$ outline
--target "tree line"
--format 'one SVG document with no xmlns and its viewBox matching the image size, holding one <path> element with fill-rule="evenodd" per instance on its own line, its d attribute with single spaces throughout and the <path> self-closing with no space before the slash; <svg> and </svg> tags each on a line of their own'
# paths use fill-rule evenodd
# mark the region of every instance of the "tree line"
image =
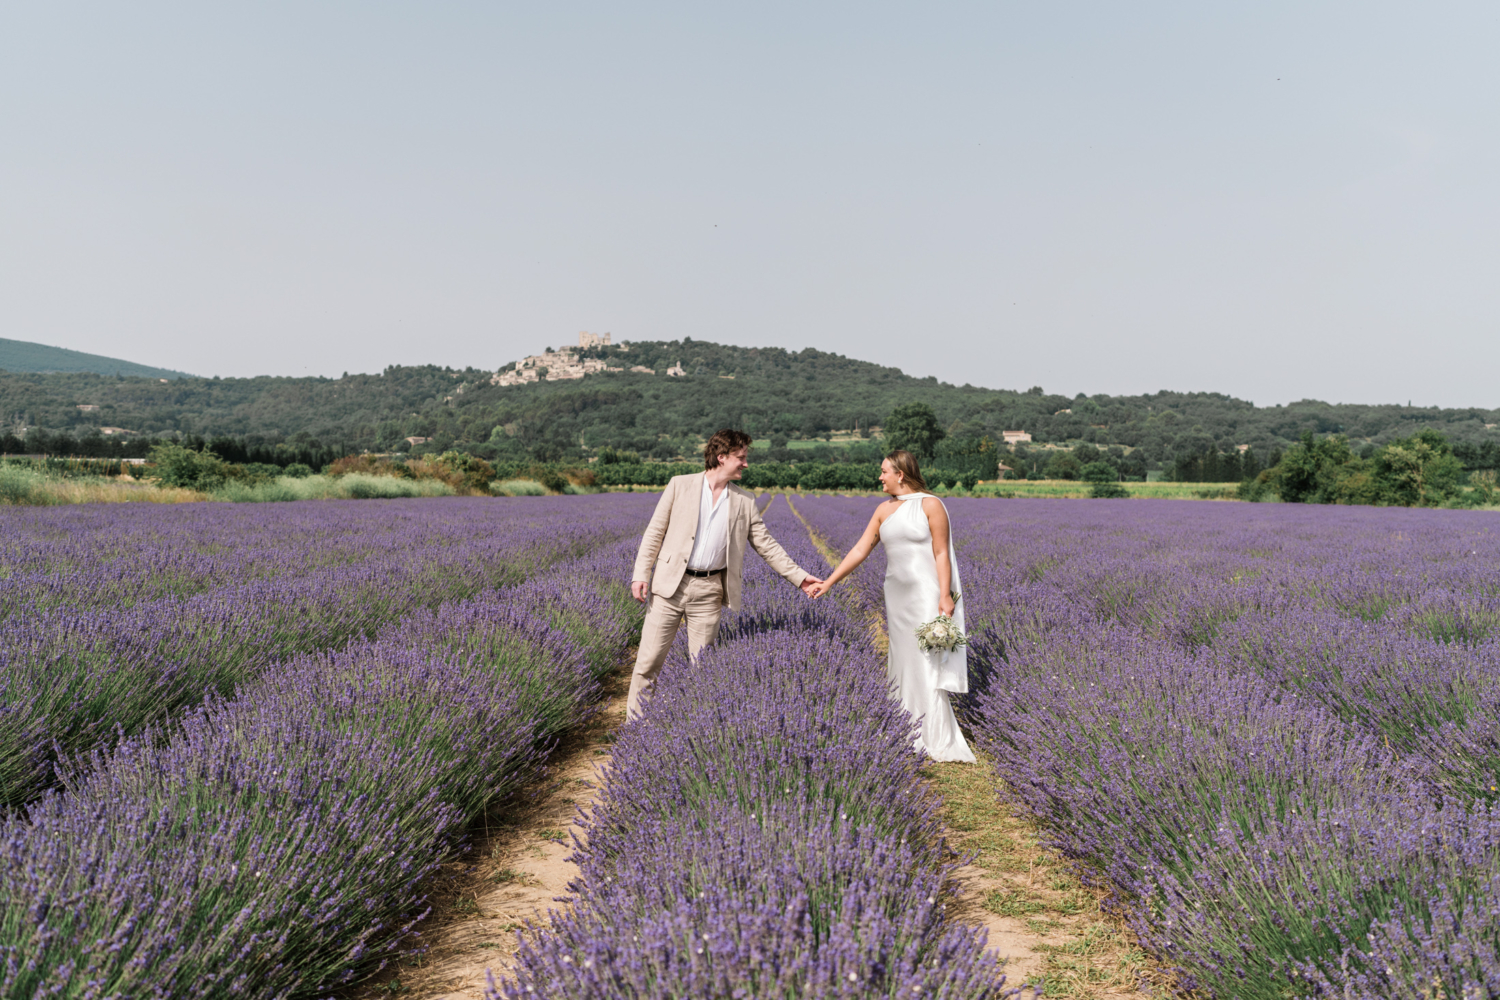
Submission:
<svg viewBox="0 0 1500 1000">
<path fill-rule="evenodd" d="M 175 445 L 187 450 L 212 454 L 228 463 L 261 465 L 282 469 L 294 465 L 320 468 L 358 449 L 348 444 L 325 444 L 306 434 L 294 435 L 291 439 L 270 441 L 261 436 L 240 437 L 222 436 L 206 439 L 200 435 L 173 435 L 162 437 L 106 436 L 94 431 L 77 436 L 65 431 L 55 433 L 33 428 L 24 437 L 11 433 L 0 434 L 0 454 L 92 459 L 118 462 L 122 459 L 146 459 L 162 445 Z"/>
<path fill-rule="evenodd" d="M 1171 476 L 1224 476 L 1223 459 L 1247 446 L 1263 467 L 1310 432 L 1317 438 L 1343 434 L 1357 452 L 1430 429 L 1441 431 L 1463 462 L 1486 460 L 1479 451 L 1500 441 L 1500 409 L 1331 405 L 1313 400 L 1263 407 L 1219 393 L 1162 392 L 1131 396 L 1051 394 L 1036 386 L 1022 391 L 956 386 L 828 352 L 739 347 L 686 339 L 607 346 L 581 353 L 625 370 L 573 380 L 501 387 L 492 383 L 490 370 L 411 366 L 338 378 L 148 379 L 80 374 L 0 374 L 0 424 L 28 442 L 33 433 L 66 434 L 80 447 L 119 448 L 97 443 L 102 427 L 125 428 L 132 438 L 261 440 L 273 447 L 298 435 L 357 451 L 439 454 L 457 449 L 492 462 L 586 463 L 608 449 L 635 453 L 645 462 L 691 461 L 705 435 L 722 426 L 740 427 L 779 450 L 789 442 L 830 441 L 833 435 L 871 441 L 898 407 L 923 402 L 946 434 L 946 455 L 956 465 L 981 442 L 1003 442 L 1003 431 L 1029 431 L 1035 444 L 1094 447 L 1126 477 L 1159 471 Z M 1006 464 L 1029 476 L 1043 474 L 1055 448 L 1006 451 Z M 679 361 L 687 374 L 677 379 L 663 373 Z M 805 449 L 791 449 L 787 461 L 806 462 Z M 657 370 L 655 376 L 629 372 L 634 364 Z"/>
<path fill-rule="evenodd" d="M 1500 441 L 1452 443 L 1437 430 L 1424 429 L 1409 437 L 1354 448 L 1345 434 L 1318 437 L 1309 431 L 1287 449 L 1273 448 L 1263 461 L 1254 448 L 1219 451 L 1211 446 L 1177 455 L 1160 478 L 1184 482 L 1239 483 L 1238 496 L 1250 500 L 1278 499 L 1289 502 L 1462 506 L 1491 502 L 1500 460 Z M 834 446 L 824 441 L 809 449 L 791 449 L 789 438 L 773 435 L 769 448 L 756 447 L 742 483 L 750 488 L 875 489 L 882 456 L 898 447 L 916 453 L 931 483 L 971 489 L 979 482 L 1001 478 L 1081 480 L 1092 484 L 1094 496 L 1124 496 L 1120 483 L 1147 479 L 1147 463 L 1139 450 L 1079 443 L 1069 449 L 1000 444 L 960 423 L 951 433 L 927 402 L 899 404 L 882 418 L 883 436 Z M 106 438 L 96 433 L 79 438 L 33 430 L 24 440 L 12 434 L 0 435 L 0 451 L 75 456 L 56 468 L 97 475 L 101 462 L 149 455 L 174 484 L 261 478 L 287 473 L 304 475 L 361 460 L 347 444 L 327 445 L 302 432 L 279 442 L 253 437 L 187 435 L 166 440 Z M 636 451 L 604 447 L 587 462 L 540 462 L 528 456 L 493 457 L 454 448 L 436 457 L 450 473 L 474 479 L 531 475 L 608 486 L 663 486 L 672 476 L 701 467 L 695 463 L 654 461 Z M 411 469 L 398 463 L 394 475 Z"/>
</svg>

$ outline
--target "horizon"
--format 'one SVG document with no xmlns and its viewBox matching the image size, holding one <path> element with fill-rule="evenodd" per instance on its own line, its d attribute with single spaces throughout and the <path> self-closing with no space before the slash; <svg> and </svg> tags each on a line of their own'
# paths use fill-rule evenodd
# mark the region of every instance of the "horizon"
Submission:
<svg viewBox="0 0 1500 1000">
<path fill-rule="evenodd" d="M 1311 403 L 1338 406 L 1398 407 L 1416 409 L 1433 409 L 1450 410 L 1467 409 L 1500 410 L 1500 406 L 1474 406 L 1435 404 L 1418 404 L 1411 401 L 1349 401 L 1308 397 L 1271 403 L 1263 403 L 1211 388 L 1185 389 L 1166 387 L 1142 392 L 1124 393 L 1099 392 L 1087 394 L 1052 391 L 1043 386 L 1043 395 L 1076 399 L 1082 394 L 1091 398 L 1104 397 L 1117 398 L 1144 397 L 1165 393 L 1184 395 L 1220 395 L 1236 401 L 1246 403 L 1258 409 L 1269 409 Z M 289 378 L 314 378 L 335 381 L 348 377 L 376 377 L 382 375 L 385 369 L 367 372 L 345 371 L 338 375 L 290 375 L 265 372 L 255 374 L 222 376 L 182 373 L 182 377 L 207 380 L 224 379 Z M 779 345 L 727 345 L 701 338 L 688 337 L 667 341 L 620 341 L 610 346 L 632 343 L 667 343 L 693 341 L 745 349 L 782 349 L 794 354 L 804 350 L 822 350 L 817 348 L 784 348 Z M 528 356 L 543 353 L 545 346 L 520 356 L 493 368 L 485 368 L 475 365 L 460 367 L 433 365 L 450 372 L 460 372 L 468 370 L 493 373 L 502 369 L 507 365 Z M 968 386 L 989 391 L 1008 392 L 1020 395 L 1026 394 L 1030 388 L 985 386 L 972 383 L 955 383 L 939 378 L 939 384 L 957 388 Z M 155 365 L 122 358 L 107 358 L 111 360 L 167 370 L 169 366 Z M 19 342 L 60 350 L 75 351 L 76 349 L 32 342 Z M 853 361 L 876 363 L 831 351 L 826 351 Z M 99 373 L 44 372 L 19 374 L 99 374 Z M 566 349 L 579 350 L 578 345 L 566 345 L 551 348 L 557 351 Z M 425 363 L 404 365 L 393 365 L 387 367 L 426 367 Z M 903 375 L 914 378 L 922 378 L 902 369 Z"/>
<path fill-rule="evenodd" d="M 1277 4 L 1219 9 L 1183 2 L 1031 8 L 975 4 L 725 8 L 659 3 L 629 8 L 371 7 L 338 0 L 326 5 L 11 6 L 0 23 L 0 336 L 211 376 L 324 375 L 401 363 L 493 368 L 583 328 L 634 340 L 694 339 L 829 351 L 955 384 L 1051 386 L 1058 395 L 1141 395 L 1170 384 L 1252 400 L 1398 400 L 1448 407 L 1499 406 L 1491 374 L 1500 363 L 1500 191 L 1490 182 L 1500 158 L 1500 25 L 1487 5 Z"/>
</svg>

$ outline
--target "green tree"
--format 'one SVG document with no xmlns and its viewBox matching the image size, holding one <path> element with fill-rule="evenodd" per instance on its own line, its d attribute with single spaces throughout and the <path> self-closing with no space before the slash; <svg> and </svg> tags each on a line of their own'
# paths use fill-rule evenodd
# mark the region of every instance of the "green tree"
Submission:
<svg viewBox="0 0 1500 1000">
<path fill-rule="evenodd" d="M 1044 473 L 1047 479 L 1077 480 L 1081 474 L 1082 468 L 1080 463 L 1069 452 L 1059 451 L 1052 456 L 1047 462 Z"/>
<path fill-rule="evenodd" d="M 1317 440 L 1310 430 L 1302 434 L 1300 441 L 1287 450 L 1276 472 L 1275 483 L 1282 500 L 1293 503 L 1325 503 L 1332 502 L 1328 489 L 1333 469 L 1355 460 L 1343 436 L 1332 436 Z"/>
<path fill-rule="evenodd" d="M 1113 465 L 1105 461 L 1094 461 L 1082 466 L 1079 476 L 1083 481 L 1093 483 L 1111 483 L 1118 482 L 1119 476 Z"/>
<path fill-rule="evenodd" d="M 1425 428 L 1412 437 L 1392 441 L 1376 455 L 1374 462 L 1375 473 L 1381 482 L 1383 496 L 1388 502 L 1405 506 L 1437 506 L 1455 499 L 1460 492 L 1459 483 L 1463 473 L 1462 463 L 1453 454 L 1452 448 L 1442 433 Z"/>
<path fill-rule="evenodd" d="M 885 422 L 884 434 L 889 450 L 908 450 L 924 461 L 930 460 L 935 453 L 937 443 L 946 436 L 931 407 L 925 403 L 916 402 L 895 407 Z"/>
<path fill-rule="evenodd" d="M 229 468 L 225 462 L 211 452 L 197 451 L 175 443 L 155 445 L 150 451 L 149 462 L 155 469 L 156 475 L 162 485 L 208 491 L 221 486 L 229 476 Z"/>
<path fill-rule="evenodd" d="M 1479 494 L 1462 489 L 1463 467 L 1443 434 L 1426 428 L 1411 437 L 1394 440 L 1367 458 L 1354 454 L 1342 434 L 1315 440 L 1311 431 L 1303 433 L 1300 442 L 1288 450 L 1276 467 L 1263 473 L 1241 493 L 1248 499 L 1259 499 L 1257 487 L 1263 482 L 1274 484 L 1284 501 L 1293 502 L 1417 506 L 1466 505 L 1479 500 Z"/>
<path fill-rule="evenodd" d="M 1119 481 L 1119 473 L 1110 462 L 1099 460 L 1083 465 L 1080 476 L 1083 481 L 1092 484 L 1090 494 L 1091 498 L 1125 498 L 1129 493 Z"/>
</svg>

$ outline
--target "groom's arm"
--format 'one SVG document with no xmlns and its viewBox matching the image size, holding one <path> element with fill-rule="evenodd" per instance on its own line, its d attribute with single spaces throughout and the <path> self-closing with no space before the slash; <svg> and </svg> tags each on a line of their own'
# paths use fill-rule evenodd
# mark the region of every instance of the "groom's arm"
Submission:
<svg viewBox="0 0 1500 1000">
<path fill-rule="evenodd" d="M 663 491 L 640 544 L 632 573 L 632 591 L 636 589 L 635 584 L 647 584 L 656 561 L 669 523 L 675 490 L 670 482 Z M 644 594 L 637 594 L 638 599 L 644 599 Z"/>
<path fill-rule="evenodd" d="M 810 574 L 797 565 L 770 533 L 764 524 L 759 511 L 752 508 L 749 530 L 749 544 L 767 563 L 776 572 L 795 586 L 802 587 L 805 581 L 811 578 Z"/>
</svg>

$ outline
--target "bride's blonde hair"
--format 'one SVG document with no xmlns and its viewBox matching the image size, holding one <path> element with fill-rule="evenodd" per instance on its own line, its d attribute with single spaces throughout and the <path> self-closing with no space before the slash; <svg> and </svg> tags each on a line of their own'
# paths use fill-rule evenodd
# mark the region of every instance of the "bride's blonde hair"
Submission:
<svg viewBox="0 0 1500 1000">
<path fill-rule="evenodd" d="M 899 449 L 889 453 L 886 457 L 891 463 L 894 469 L 902 475 L 904 483 L 919 492 L 928 492 L 928 488 L 921 473 L 917 458 L 914 454 L 908 451 Z"/>
</svg>

